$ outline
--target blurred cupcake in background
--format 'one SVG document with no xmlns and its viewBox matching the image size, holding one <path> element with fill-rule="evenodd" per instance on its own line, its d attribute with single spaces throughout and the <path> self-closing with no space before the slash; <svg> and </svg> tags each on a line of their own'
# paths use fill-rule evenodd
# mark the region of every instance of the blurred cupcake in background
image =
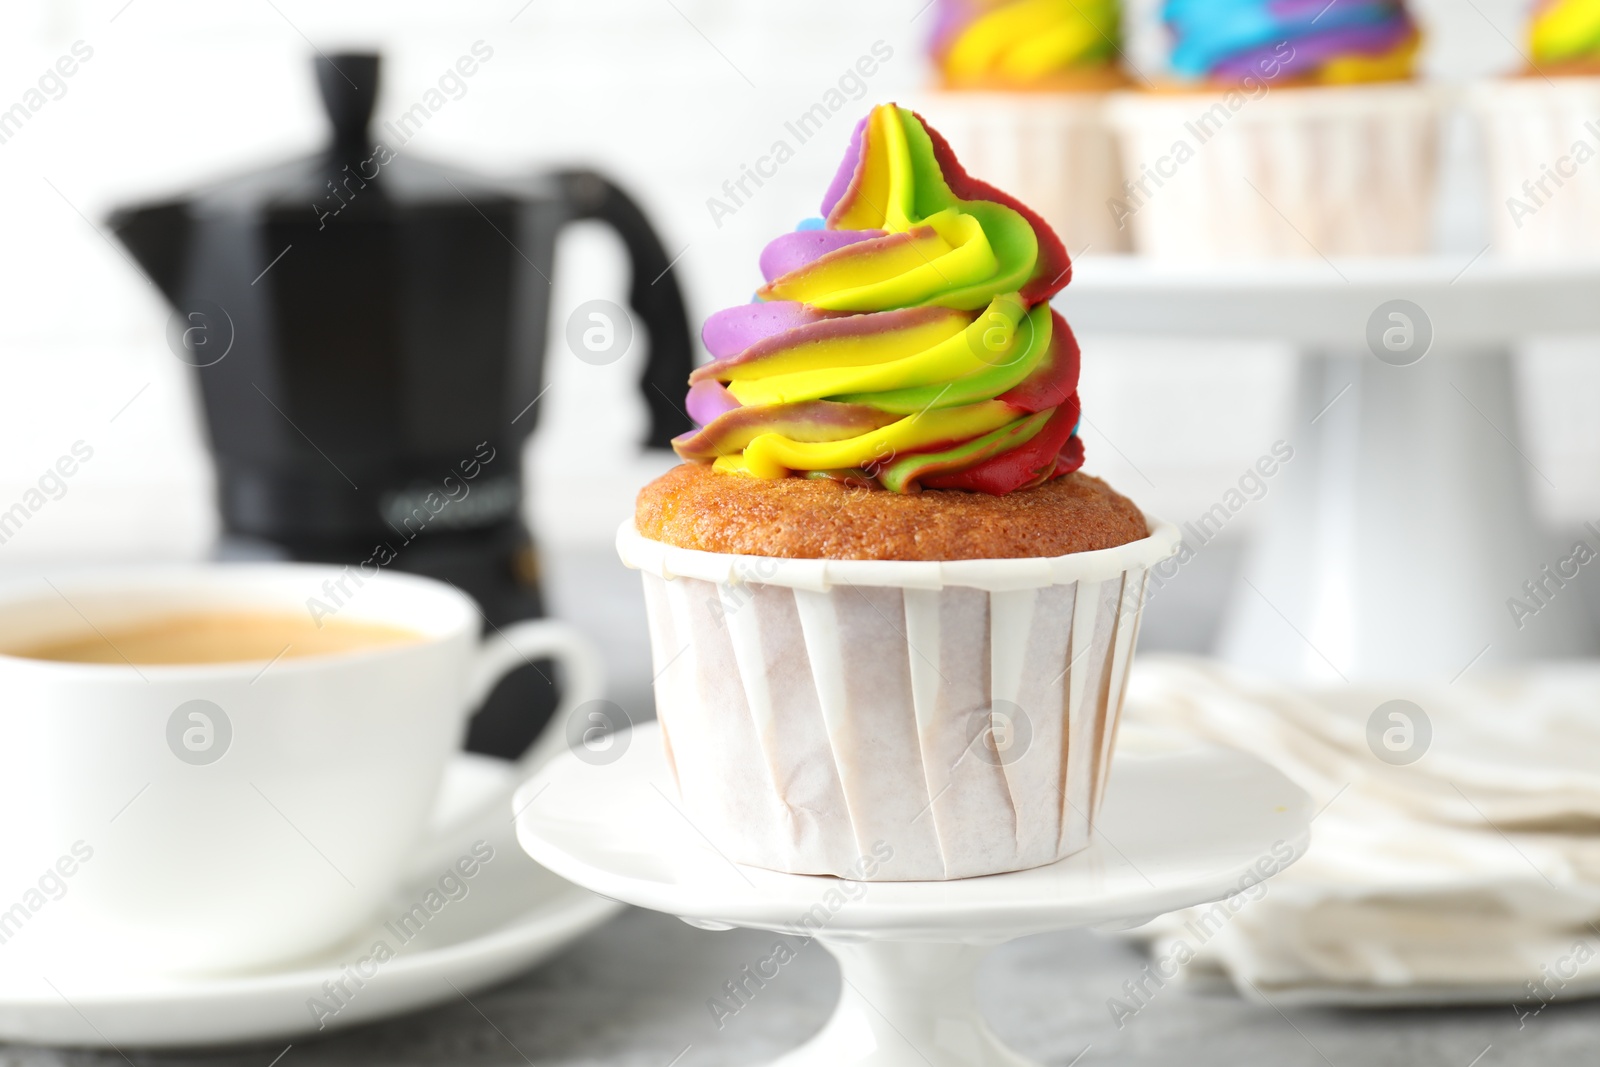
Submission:
<svg viewBox="0 0 1600 1067">
<path fill-rule="evenodd" d="M 1469 95 L 1470 106 L 1482 123 L 1488 162 L 1491 219 L 1496 251 L 1515 258 L 1583 257 L 1600 255 L 1600 0 L 1547 0 L 1534 7 L 1527 30 L 1527 53 L 1531 66 L 1515 76 L 1478 85 Z"/>
<path fill-rule="evenodd" d="M 1121 56 L 1121 6 L 1118 0 L 935 0 L 936 21 L 930 49 L 942 88 L 923 107 L 969 167 L 1033 206 L 1057 231 L 1074 254 L 1128 251 L 1130 233 L 1112 220 L 1105 204 L 1120 189 L 1122 177 L 1116 143 L 1103 115 L 1107 92 L 1129 84 Z"/>
<path fill-rule="evenodd" d="M 1401 0 L 1165 0 L 1163 18 L 1172 36 L 1171 81 L 1148 91 L 1121 95 L 1110 112 L 1121 139 L 1127 181 L 1108 209 L 1109 216 L 1132 230 L 1137 251 L 1165 258 L 1256 258 L 1422 254 L 1430 248 L 1438 148 L 1439 94 L 1412 79 L 1422 34 Z"/>
</svg>

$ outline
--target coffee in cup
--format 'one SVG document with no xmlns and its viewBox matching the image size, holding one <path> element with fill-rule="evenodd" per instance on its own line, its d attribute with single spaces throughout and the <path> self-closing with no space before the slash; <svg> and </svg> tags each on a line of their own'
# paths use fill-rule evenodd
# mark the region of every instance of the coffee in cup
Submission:
<svg viewBox="0 0 1600 1067">
<path fill-rule="evenodd" d="M 154 613 L 150 619 L 104 630 L 89 628 L 83 633 L 63 636 L 13 649 L 0 648 L 0 653 L 31 659 L 80 663 L 151 665 L 177 665 L 250 662 L 354 652 L 422 640 L 421 633 L 379 622 L 341 618 L 315 619 L 307 612 L 209 610 L 204 612 Z"/>
<path fill-rule="evenodd" d="M 443 772 L 463 741 L 467 719 L 503 675 L 536 660 L 555 659 L 563 674 L 563 702 L 545 735 L 522 761 L 522 777 L 565 743 L 565 724 L 579 705 L 602 695 L 598 654 L 575 630 L 549 619 L 515 624 L 480 641 L 481 614 L 472 600 L 445 582 L 384 571 L 365 573 L 334 615 L 309 610 L 327 581 L 352 579 L 344 570 L 303 564 L 273 563 L 112 570 L 23 581 L 0 589 L 0 809 L 8 815 L 0 857 L 0 887 L 53 887 L 0 898 L 0 946 L 9 960 L 39 950 L 47 960 L 65 953 L 93 962 L 98 973 L 238 974 L 310 959 L 339 945 L 380 913 L 403 880 L 460 832 L 436 816 Z"/>
</svg>

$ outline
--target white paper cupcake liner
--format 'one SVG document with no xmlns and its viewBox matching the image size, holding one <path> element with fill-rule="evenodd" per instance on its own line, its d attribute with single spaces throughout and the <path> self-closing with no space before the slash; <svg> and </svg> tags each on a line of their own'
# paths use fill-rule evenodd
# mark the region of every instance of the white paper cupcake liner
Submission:
<svg viewBox="0 0 1600 1067">
<path fill-rule="evenodd" d="M 1149 569 L 1178 550 L 1179 531 L 1161 522 L 1146 539 L 1116 548 L 1045 559 L 920 562 L 795 560 L 710 553 L 675 548 L 642 537 L 629 522 L 618 533 L 622 561 L 643 572 L 655 670 L 658 715 L 685 814 L 717 848 L 734 861 L 786 872 L 891 880 L 938 880 L 1006 872 L 1050 863 L 1087 845 L 1105 784 Z M 886 845 L 893 857 L 864 875 L 861 857 L 883 856 Z"/>
<path fill-rule="evenodd" d="M 1119 194 L 1115 211 L 1132 230 L 1137 252 L 1165 259 L 1263 258 L 1416 255 L 1431 247 L 1442 97 L 1437 89 L 1407 82 L 1383 85 L 1267 88 L 1254 97 L 1244 92 L 1122 93 L 1111 102 L 1107 112 L 1119 135 L 1129 187 Z"/>
<path fill-rule="evenodd" d="M 1106 202 L 1119 194 L 1123 177 L 1116 140 L 1103 112 L 1107 93 L 949 91 L 929 94 L 919 102 L 918 111 L 947 139 L 967 173 L 1010 194 L 1039 213 L 1060 236 L 1071 254 L 1127 252 L 1131 247 L 1131 233 L 1114 223 Z"/>
<path fill-rule="evenodd" d="M 1515 259 L 1600 257 L 1600 77 L 1528 78 L 1490 82 L 1474 87 L 1466 100 L 1481 124 L 1487 158 L 1489 205 L 1495 251 Z"/>
</svg>

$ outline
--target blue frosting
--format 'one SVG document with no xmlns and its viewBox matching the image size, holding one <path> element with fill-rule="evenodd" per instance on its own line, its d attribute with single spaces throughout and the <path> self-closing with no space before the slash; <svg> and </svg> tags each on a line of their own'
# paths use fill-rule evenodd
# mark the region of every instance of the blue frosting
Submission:
<svg viewBox="0 0 1600 1067">
<path fill-rule="evenodd" d="M 1235 0 L 1164 0 L 1163 19 L 1175 37 L 1170 64 L 1179 75 L 1199 79 L 1214 74 L 1240 56 L 1267 50 L 1285 42 L 1294 45 L 1324 37 L 1340 51 L 1355 44 L 1355 51 L 1365 52 L 1385 49 L 1398 30 L 1411 24 L 1399 0 Z"/>
</svg>

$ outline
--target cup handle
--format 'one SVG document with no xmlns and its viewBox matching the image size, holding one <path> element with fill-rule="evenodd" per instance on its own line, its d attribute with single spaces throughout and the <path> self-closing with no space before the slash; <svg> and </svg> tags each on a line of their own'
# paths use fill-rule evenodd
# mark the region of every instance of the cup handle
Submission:
<svg viewBox="0 0 1600 1067">
<path fill-rule="evenodd" d="M 449 822 L 431 830 L 415 856 L 411 869 L 414 875 L 428 874 L 447 864 L 459 850 L 461 834 L 486 819 L 491 811 L 503 811 L 510 817 L 510 799 L 516 787 L 567 746 L 567 722 L 578 707 L 604 695 L 604 663 L 592 642 L 569 624 L 547 619 L 519 622 L 499 629 L 480 642 L 470 669 L 464 714 L 475 712 L 505 675 L 540 658 L 554 659 L 560 665 L 562 676 L 562 698 L 543 730 L 517 762 L 509 785 L 484 802 L 475 804 Z"/>
<path fill-rule="evenodd" d="M 549 658 L 561 664 L 562 698 L 540 735 L 517 761 L 517 779 L 519 784 L 561 750 L 566 741 L 566 723 L 580 705 L 604 696 L 604 668 L 599 652 L 591 642 L 571 625 L 556 620 L 542 619 L 516 622 L 483 639 L 471 669 L 466 706 L 469 714 L 480 707 L 501 679 L 513 670 L 530 665 L 534 659 Z"/>
</svg>

